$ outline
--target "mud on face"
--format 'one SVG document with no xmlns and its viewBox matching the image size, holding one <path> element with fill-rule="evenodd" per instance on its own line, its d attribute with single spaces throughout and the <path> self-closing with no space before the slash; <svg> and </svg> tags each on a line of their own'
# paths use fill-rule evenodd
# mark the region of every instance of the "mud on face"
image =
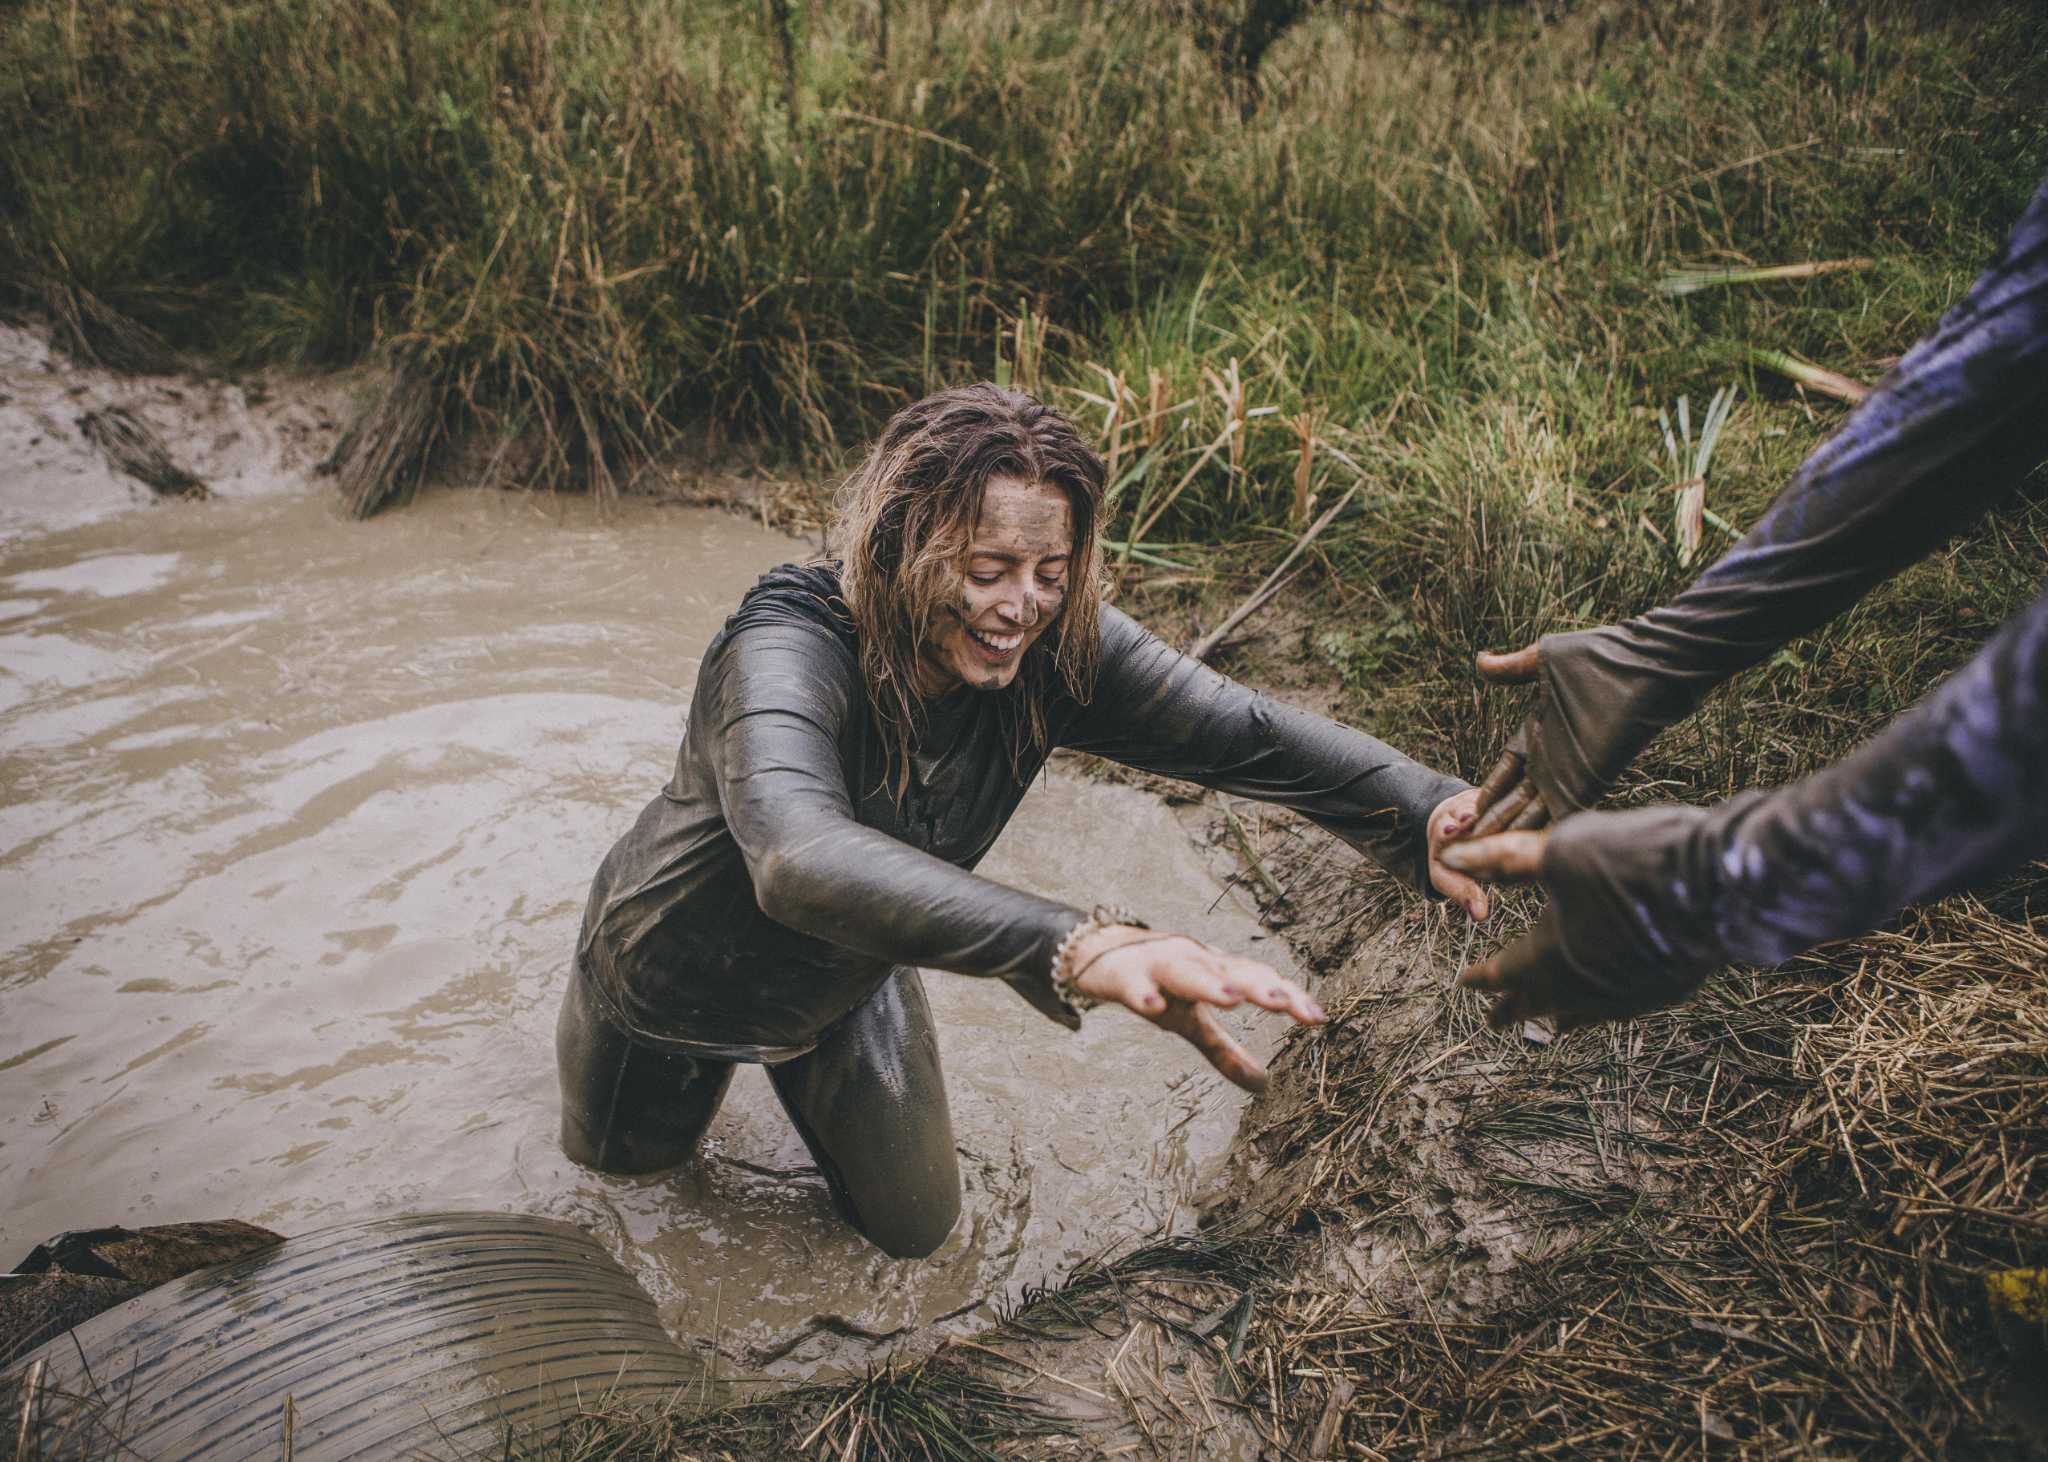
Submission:
<svg viewBox="0 0 2048 1462">
<path fill-rule="evenodd" d="M 1026 653 L 1058 619 L 1067 597 L 1074 546 L 1073 511 L 1065 493 L 1055 485 L 1004 475 L 990 479 L 962 559 L 960 598 L 949 606 L 923 648 L 921 669 L 927 693 L 940 694 L 962 684 L 985 690 L 1001 689 L 1014 681 Z"/>
</svg>

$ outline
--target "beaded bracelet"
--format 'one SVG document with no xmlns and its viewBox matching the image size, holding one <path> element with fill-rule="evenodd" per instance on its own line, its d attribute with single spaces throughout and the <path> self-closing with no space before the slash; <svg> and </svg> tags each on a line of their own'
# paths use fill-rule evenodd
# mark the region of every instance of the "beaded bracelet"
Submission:
<svg viewBox="0 0 2048 1462">
<path fill-rule="evenodd" d="M 1109 927 L 1124 926 L 1146 929 L 1150 926 L 1128 909 L 1119 906 L 1098 904 L 1087 917 L 1074 925 L 1056 947 L 1052 960 L 1051 981 L 1056 997 L 1077 1015 L 1101 1003 L 1074 988 L 1078 972 L 1070 967 L 1072 950 L 1077 943 L 1087 935 Z"/>
</svg>

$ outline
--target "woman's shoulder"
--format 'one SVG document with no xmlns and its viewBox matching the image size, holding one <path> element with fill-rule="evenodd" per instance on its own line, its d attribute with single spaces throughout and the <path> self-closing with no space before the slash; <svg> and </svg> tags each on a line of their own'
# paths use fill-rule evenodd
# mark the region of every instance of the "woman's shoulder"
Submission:
<svg viewBox="0 0 2048 1462">
<path fill-rule="evenodd" d="M 1128 668 L 1134 660 L 1148 669 L 1159 669 L 1163 658 L 1178 659 L 1179 655 L 1158 636 L 1126 612 L 1104 602 L 1099 609 L 1099 629 L 1100 661 L 1105 672 Z"/>
<path fill-rule="evenodd" d="M 839 563 L 833 560 L 803 564 L 784 564 L 768 571 L 744 595 L 739 606 L 727 620 L 720 635 L 721 642 L 756 626 L 801 626 L 819 629 L 852 651 L 858 641 L 854 621 L 842 594 Z"/>
</svg>

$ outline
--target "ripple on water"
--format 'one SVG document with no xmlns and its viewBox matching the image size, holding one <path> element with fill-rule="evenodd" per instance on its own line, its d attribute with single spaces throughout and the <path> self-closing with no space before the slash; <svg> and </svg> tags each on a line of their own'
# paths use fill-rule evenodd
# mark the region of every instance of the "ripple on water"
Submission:
<svg viewBox="0 0 2048 1462">
<path fill-rule="evenodd" d="M 177 553 L 116 553 L 91 556 L 57 568 L 19 572 L 4 580 L 14 590 L 30 593 L 84 594 L 100 597 L 117 597 L 148 593 L 166 585 L 181 560 Z"/>
</svg>

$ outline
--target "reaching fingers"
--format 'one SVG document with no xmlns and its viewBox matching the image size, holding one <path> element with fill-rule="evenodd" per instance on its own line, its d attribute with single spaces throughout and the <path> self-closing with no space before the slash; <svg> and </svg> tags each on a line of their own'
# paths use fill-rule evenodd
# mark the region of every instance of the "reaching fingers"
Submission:
<svg viewBox="0 0 2048 1462">
<path fill-rule="evenodd" d="M 1506 1029 L 1527 1020 L 1557 1015 L 1565 986 L 1576 982 L 1563 958 L 1554 914 L 1547 911 L 1525 935 L 1494 956 L 1471 967 L 1460 979 L 1461 986 L 1499 996 L 1488 1012 L 1488 1024 L 1496 1029 Z"/>
<path fill-rule="evenodd" d="M 1498 997 L 1487 1012 L 1488 1025 L 1495 1029 L 1506 1029 L 1528 1020 L 1554 1015 L 1556 1002 L 1554 974 L 1545 964 L 1534 961 L 1518 962 L 1515 957 L 1519 943 L 1467 971 L 1460 983 L 1470 988 L 1497 993 Z"/>
<path fill-rule="evenodd" d="M 1180 1000 L 1230 1007 L 1270 985 L 1285 982 L 1264 965 L 1227 956 L 1185 935 L 1154 935 L 1131 939 L 1107 952 L 1099 961 L 1096 978 L 1087 982 L 1097 987 L 1087 993 L 1115 1000 L 1147 1018 L 1156 1018 L 1169 1001 Z"/>
<path fill-rule="evenodd" d="M 1153 971 L 1161 991 L 1170 999 L 1181 999 L 1228 1008 L 1248 999 L 1265 1009 L 1288 1013 L 1301 1023 L 1318 1023 L 1325 1017 L 1321 1007 L 1295 984 L 1259 961 L 1228 955 L 1190 940 L 1194 953 L 1190 955 L 1175 949 L 1172 961 Z"/>
<path fill-rule="evenodd" d="M 1104 971 L 1099 998 L 1112 999 L 1134 1012 L 1149 1019 L 1156 1019 L 1167 1008 L 1167 1001 L 1149 970 L 1141 964 Z"/>
<path fill-rule="evenodd" d="M 1525 756 L 1520 752 L 1511 748 L 1505 750 L 1479 786 L 1476 810 L 1482 820 L 1487 811 L 1521 784 L 1525 765 Z"/>
<path fill-rule="evenodd" d="M 1524 779 L 1517 782 L 1502 798 L 1491 805 L 1465 835 L 1468 840 L 1485 837 L 1508 830 L 1538 797 L 1533 784 Z"/>
<path fill-rule="evenodd" d="M 1492 684 L 1521 684 L 1535 680 L 1540 670 L 1540 650 L 1538 644 L 1532 643 L 1521 650 L 1513 652 L 1480 652 L 1476 658 L 1476 667 L 1481 678 Z"/>
<path fill-rule="evenodd" d="M 1319 1023 L 1326 1018 L 1322 1007 L 1299 986 L 1256 961 L 1226 956 L 1227 976 L 1233 986 L 1242 990 L 1250 1000 L 1265 1009 L 1290 1014 L 1298 1023 L 1309 1024 Z"/>
<path fill-rule="evenodd" d="M 1193 1001 L 1228 1007 L 1238 1005 L 1253 986 L 1240 977 L 1233 978 L 1232 965 L 1243 965 L 1277 979 L 1263 967 L 1251 961 L 1237 961 L 1191 938 L 1181 937 L 1167 941 L 1148 952 L 1152 955 L 1151 975 L 1167 999 Z"/>
<path fill-rule="evenodd" d="M 1526 807 L 1514 819 L 1509 826 L 1509 831 L 1532 831 L 1547 826 L 1552 819 L 1551 811 L 1541 793 L 1535 791 Z"/>
<path fill-rule="evenodd" d="M 1432 813 L 1428 840 L 1430 881 L 1437 891 L 1459 903 L 1473 920 L 1485 919 L 1488 909 L 1488 899 L 1482 890 L 1470 879 L 1452 871 L 1440 861 L 1443 849 L 1465 833 L 1474 821 L 1480 793 L 1476 788 L 1445 798 Z"/>
<path fill-rule="evenodd" d="M 1268 1084 L 1267 1072 L 1222 1027 L 1211 1010 L 1202 1004 L 1176 1000 L 1169 1003 L 1164 1013 L 1155 1017 L 1156 1023 L 1193 1044 L 1216 1070 L 1237 1086 L 1256 1094 L 1264 1091 Z"/>
<path fill-rule="evenodd" d="M 1548 833 L 1544 831 L 1512 831 L 1485 837 L 1475 837 L 1446 847 L 1441 854 L 1442 861 L 1455 872 L 1483 882 L 1527 882 L 1538 877 Z"/>
</svg>

